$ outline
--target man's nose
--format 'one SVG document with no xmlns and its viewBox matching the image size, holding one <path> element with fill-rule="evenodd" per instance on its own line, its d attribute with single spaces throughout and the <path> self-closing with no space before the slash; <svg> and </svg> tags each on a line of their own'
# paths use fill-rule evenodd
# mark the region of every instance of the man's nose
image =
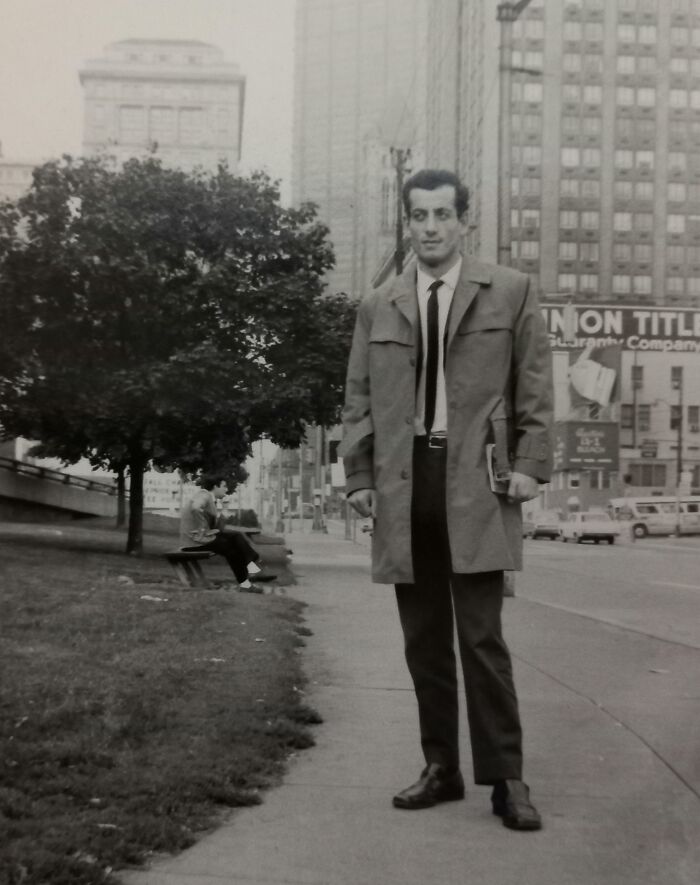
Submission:
<svg viewBox="0 0 700 885">
<path fill-rule="evenodd" d="M 430 231 L 434 231 L 436 228 L 436 215 L 432 212 L 428 212 L 426 219 L 426 230 Z"/>
</svg>

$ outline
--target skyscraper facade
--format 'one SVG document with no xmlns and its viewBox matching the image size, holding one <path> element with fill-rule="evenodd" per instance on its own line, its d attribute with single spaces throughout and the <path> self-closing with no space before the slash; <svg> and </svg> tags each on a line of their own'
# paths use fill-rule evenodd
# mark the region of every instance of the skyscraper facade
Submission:
<svg viewBox="0 0 700 885">
<path fill-rule="evenodd" d="M 392 165 L 390 147 L 412 151 L 414 167 L 423 163 L 425 140 L 425 61 L 426 57 L 425 0 L 298 0 L 296 21 L 295 95 L 292 191 L 294 203 L 311 200 L 318 205 L 320 218 L 329 226 L 336 257 L 336 268 L 328 275 L 328 290 L 359 298 L 393 248 L 395 240 L 396 194 L 396 172 Z"/>
<path fill-rule="evenodd" d="M 528 274 L 541 297 L 554 351 L 557 469 L 543 499 L 564 509 L 604 503 L 614 494 L 700 492 L 700 40 L 700 0 L 532 0 L 528 4 L 482 0 L 428 0 L 427 164 L 455 169 L 471 188 L 470 229 L 465 248 L 486 260 L 506 262 Z M 564 302 L 571 302 L 568 327 Z"/>
<path fill-rule="evenodd" d="M 497 182 L 504 175 L 510 211 L 511 264 L 529 273 L 543 294 L 566 293 L 589 300 L 700 306 L 700 0 L 533 0 L 512 26 L 512 48 L 509 61 L 511 86 L 507 109 L 511 147 L 509 162 L 498 164 L 500 30 L 491 0 L 430 0 L 428 57 L 436 58 L 447 48 L 445 63 L 428 67 L 428 108 L 439 109 L 442 123 L 428 126 L 427 162 L 459 169 L 473 192 L 471 249 L 492 260 L 498 255 Z M 459 98 L 444 108 L 445 96 L 454 93 Z"/>
<path fill-rule="evenodd" d="M 222 51 L 215 46 L 198 41 L 129 39 L 108 45 L 102 57 L 89 60 L 80 72 L 85 98 L 83 151 L 87 156 L 106 152 L 121 161 L 152 151 L 167 164 L 190 170 L 198 165 L 211 172 L 223 161 L 235 172 L 240 160 L 245 88 L 245 78 L 235 64 L 225 61 Z"/>
</svg>

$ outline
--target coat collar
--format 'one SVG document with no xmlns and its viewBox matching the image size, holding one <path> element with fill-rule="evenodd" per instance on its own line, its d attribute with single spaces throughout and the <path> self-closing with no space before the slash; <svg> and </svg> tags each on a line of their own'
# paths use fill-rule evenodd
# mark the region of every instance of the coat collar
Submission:
<svg viewBox="0 0 700 885">
<path fill-rule="evenodd" d="M 492 278 L 491 269 L 486 265 L 464 256 L 459 279 L 454 294 L 449 319 L 447 343 L 448 348 L 461 321 L 479 290 L 480 286 L 487 286 L 491 284 Z M 417 324 L 418 316 L 416 274 L 416 265 L 413 261 L 394 282 L 389 293 L 389 301 L 393 302 L 414 328 Z"/>
</svg>

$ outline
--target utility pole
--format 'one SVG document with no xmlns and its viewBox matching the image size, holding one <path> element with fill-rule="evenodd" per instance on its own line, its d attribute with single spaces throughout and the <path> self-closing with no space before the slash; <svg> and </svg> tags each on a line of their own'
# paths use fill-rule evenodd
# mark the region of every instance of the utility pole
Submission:
<svg viewBox="0 0 700 885">
<path fill-rule="evenodd" d="M 395 270 L 398 277 L 403 271 L 403 266 L 405 258 L 403 227 L 403 216 L 402 193 L 405 173 L 410 172 L 411 148 L 404 149 L 391 147 L 390 150 L 392 165 L 396 172 L 396 235 L 395 258 Z"/>
<path fill-rule="evenodd" d="M 677 440 L 676 450 L 676 535 L 681 536 L 681 506 L 680 502 L 683 465 L 683 366 L 675 366 L 671 368 L 671 388 L 678 390 Z"/>
<path fill-rule="evenodd" d="M 531 0 L 519 0 L 519 2 L 501 2 L 497 8 L 497 20 L 500 24 L 499 77 L 498 166 L 498 222 L 497 229 L 498 263 L 507 266 L 511 264 L 511 221 L 510 217 L 511 171 L 512 162 L 511 151 L 511 94 L 512 72 L 513 25 L 531 2 Z M 537 74 L 542 72 L 519 69 L 527 73 Z"/>
</svg>

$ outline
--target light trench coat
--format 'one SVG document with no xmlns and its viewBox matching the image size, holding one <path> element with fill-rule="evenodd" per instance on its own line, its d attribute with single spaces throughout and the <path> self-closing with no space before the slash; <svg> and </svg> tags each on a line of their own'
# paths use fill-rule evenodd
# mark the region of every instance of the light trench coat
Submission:
<svg viewBox="0 0 700 885">
<path fill-rule="evenodd" d="M 522 507 L 491 490 L 486 459 L 486 443 L 497 442 L 501 465 L 545 482 L 551 477 L 552 403 L 551 351 L 539 307 L 526 275 L 508 268 L 476 262 L 465 257 L 449 314 L 445 350 L 445 373 L 448 416 L 446 481 L 447 519 L 453 572 L 468 573 L 522 568 Z M 364 488 L 376 489 L 376 510 L 372 551 L 372 577 L 376 583 L 412 583 L 411 512 L 415 399 L 421 352 L 415 265 L 409 265 L 402 276 L 365 297 L 359 306 L 347 375 L 346 398 L 343 414 L 344 436 L 340 451 L 344 459 L 348 493 Z"/>
</svg>

